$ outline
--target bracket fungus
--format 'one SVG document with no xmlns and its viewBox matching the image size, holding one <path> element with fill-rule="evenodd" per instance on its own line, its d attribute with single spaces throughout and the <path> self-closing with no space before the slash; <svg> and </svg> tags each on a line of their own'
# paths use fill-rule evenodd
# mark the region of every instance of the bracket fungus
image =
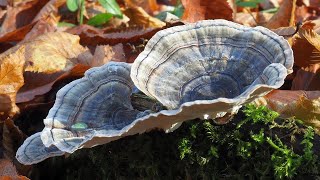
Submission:
<svg viewBox="0 0 320 180">
<path fill-rule="evenodd" d="M 102 66 L 88 70 L 83 78 L 76 80 L 59 90 L 55 103 L 44 122 L 46 128 L 40 133 L 29 137 L 19 149 L 16 157 L 22 164 L 33 164 L 50 157 L 73 152 L 81 148 L 87 148 L 106 143 L 126 136 L 145 132 L 155 128 L 166 130 L 172 128 L 173 124 L 197 118 L 208 117 L 215 118 L 227 113 L 235 113 L 243 105 L 281 86 L 287 74 L 292 72 L 293 60 L 292 50 L 286 40 L 267 29 L 262 27 L 249 28 L 232 22 L 221 20 L 206 20 L 195 23 L 166 29 L 158 32 L 148 43 L 145 49 L 137 58 L 132 66 L 126 63 L 110 62 Z M 155 112 L 135 109 L 130 98 L 136 87 L 148 96 L 163 104 L 168 109 Z M 34 146 L 47 147 L 46 151 L 34 151 L 29 148 Z M 39 153 L 39 158 L 34 154 Z M 36 140 L 31 142 L 30 138 Z"/>
<path fill-rule="evenodd" d="M 136 86 L 147 95 L 156 99 L 169 109 L 176 109 L 185 105 L 184 103 L 188 102 L 188 106 L 203 104 L 204 106 L 221 101 L 234 104 L 233 110 L 226 111 L 235 111 L 240 108 L 242 104 L 249 101 L 256 96 L 261 96 L 273 89 L 279 88 L 282 85 L 287 74 L 292 72 L 293 60 L 293 54 L 288 42 L 268 29 L 261 27 L 250 28 L 225 20 L 206 20 L 182 26 L 177 26 L 160 31 L 150 39 L 143 52 L 139 54 L 132 67 L 131 77 Z M 216 111 L 213 107 L 208 113 Z M 196 109 L 194 113 L 199 112 Z"/>
</svg>

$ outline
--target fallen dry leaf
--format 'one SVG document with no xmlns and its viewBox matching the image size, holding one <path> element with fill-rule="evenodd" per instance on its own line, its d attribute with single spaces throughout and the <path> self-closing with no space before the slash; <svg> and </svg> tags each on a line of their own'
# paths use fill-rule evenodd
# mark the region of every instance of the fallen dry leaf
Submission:
<svg viewBox="0 0 320 180">
<path fill-rule="evenodd" d="M 1 65 L 0 74 L 0 79 L 3 77 L 0 81 L 0 90 L 2 98 L 7 101 L 0 101 L 5 105 L 1 106 L 3 110 L 11 109 L 11 112 L 3 112 L 3 114 L 8 114 L 12 115 L 18 111 L 15 104 L 16 94 L 18 90 L 23 84 L 23 78 L 22 74 L 23 70 L 26 72 L 34 72 L 34 74 L 31 82 L 21 89 L 24 92 L 37 88 L 54 81 L 55 76 L 54 74 L 69 71 L 77 62 L 77 58 L 79 54 L 87 50 L 79 44 L 79 38 L 78 36 L 63 32 L 56 32 L 52 33 L 48 33 L 31 40 L 25 42 L 12 48 L 0 55 L 0 61 Z M 47 91 L 48 90 L 40 91 L 36 91 L 42 93 L 32 93 L 36 95 L 26 98 L 22 98 L 19 95 L 19 102 L 25 102 L 21 99 L 31 99 L 35 96 Z M 46 76 L 43 74 L 52 74 Z"/>
<path fill-rule="evenodd" d="M 115 52 L 113 50 L 111 46 L 107 45 L 96 46 L 95 52 L 93 56 L 93 58 L 89 65 L 92 67 L 94 67 L 101 66 L 111 61 L 113 56 L 114 56 Z"/>
<path fill-rule="evenodd" d="M 11 160 L 5 159 L 0 159 L 0 180 L 30 180 L 27 177 L 18 175 L 17 171 Z"/>
<path fill-rule="evenodd" d="M 8 33 L 7 33 L 0 37 L 0 43 L 5 42 L 16 42 L 20 41 L 24 39 L 27 33 L 29 33 L 34 26 L 37 22 L 35 22 L 14 30 Z"/>
<path fill-rule="evenodd" d="M 320 72 L 320 36 L 313 29 L 315 24 L 309 21 L 303 24 L 299 30 L 297 35 L 294 35 L 292 48 L 294 53 L 295 61 L 295 65 L 301 67 L 293 81 L 291 90 L 320 90 L 320 80 L 319 76 Z"/>
<path fill-rule="evenodd" d="M 122 62 L 127 62 L 127 58 L 126 60 L 125 55 L 123 48 L 123 45 L 120 43 L 114 46 L 104 45 L 97 45 L 93 56 L 89 50 L 82 53 L 78 56 L 78 62 L 82 64 L 87 65 L 91 67 L 94 67 L 101 66 L 111 61 Z"/>
<path fill-rule="evenodd" d="M 3 138 L 2 142 L 4 150 L 4 156 L 8 159 L 12 160 L 15 159 L 15 154 L 17 150 L 22 144 L 23 142 L 27 137 L 16 125 L 15 127 L 13 120 L 9 118 L 5 120 L 3 128 L 3 135 L 2 133 Z"/>
<path fill-rule="evenodd" d="M 320 91 L 301 91 L 279 90 L 274 90 L 266 96 L 255 101 L 256 105 L 264 105 L 274 111 L 280 113 L 283 118 L 287 118 L 294 117 L 304 122 L 309 125 L 313 126 L 318 134 L 320 134 Z"/>
<path fill-rule="evenodd" d="M 167 26 L 159 28 L 122 28 L 121 30 L 115 29 L 99 29 L 91 26 L 85 25 L 78 26 L 67 30 L 70 33 L 79 35 L 81 40 L 80 43 L 85 46 L 88 46 L 94 52 L 96 45 L 103 45 L 103 44 L 112 46 L 116 49 L 114 57 L 113 57 L 115 61 L 127 62 L 132 63 L 135 59 L 144 48 L 146 41 L 151 38 L 154 34 L 160 30 L 179 25 L 184 24 L 181 22 L 176 22 L 174 23 L 168 23 Z"/>
<path fill-rule="evenodd" d="M 293 42 L 293 38 L 299 28 L 300 27 L 280 27 L 282 28 L 272 29 L 270 30 L 272 31 L 279 35 L 280 36 L 284 37 L 292 47 Z"/>
<path fill-rule="evenodd" d="M 15 154 L 17 150 L 21 145 L 23 142 L 27 137 L 20 129 L 16 126 L 11 118 L 7 118 L 9 119 L 6 119 L 3 126 L 3 130 L 1 135 L 2 137 L 2 141 L 1 143 L 4 150 L 4 157 L 7 159 L 11 160 L 18 172 L 19 172 L 23 175 L 26 175 L 31 170 L 32 166 L 26 166 L 19 163 L 15 158 Z"/>
<path fill-rule="evenodd" d="M 23 3 L 16 7 L 12 7 L 8 6 L 7 10 L 7 14 L 3 23 L 1 27 L 0 34 L 1 37 L 5 34 L 27 25 L 31 23 L 34 18 L 40 10 L 48 1 L 49 0 L 34 0 L 32 1 L 28 1 Z"/>
<path fill-rule="evenodd" d="M 320 90 L 320 67 L 319 69 L 320 64 L 315 64 L 317 65 L 311 65 L 307 67 L 301 69 L 297 71 L 296 75 L 292 82 L 292 85 L 291 90 L 307 90 L 309 91 Z"/>
<path fill-rule="evenodd" d="M 143 9 L 148 13 L 153 15 L 153 13 L 157 12 L 159 9 L 159 7 L 157 3 L 157 0 L 143 0 L 145 1 L 137 0 L 124 0 L 126 4 L 126 6 L 132 8 L 137 7 L 141 7 Z"/>
<path fill-rule="evenodd" d="M 237 9 L 236 0 L 227 0 L 228 3 L 233 12 L 232 15 L 232 19 L 235 20 L 237 12 Z"/>
<path fill-rule="evenodd" d="M 24 72 L 24 77 L 25 83 L 19 90 L 16 97 L 16 103 L 28 102 L 29 101 L 35 98 L 35 96 L 44 94 L 50 91 L 52 84 L 64 73 L 63 71 L 51 74 L 42 73 L 28 72 Z"/>
<path fill-rule="evenodd" d="M 280 36 L 284 36 L 282 37 L 287 38 L 291 37 L 292 38 L 295 34 L 297 29 L 294 27 L 280 27 L 282 28 L 272 29 L 270 30 L 272 31 L 279 35 Z"/>
<path fill-rule="evenodd" d="M 74 66 L 74 62 L 79 54 L 87 50 L 79 44 L 79 40 L 80 40 L 78 36 L 63 32 L 54 32 L 45 34 L 25 43 L 20 45 L 25 47 L 25 52 L 24 56 L 26 61 L 26 66 L 25 71 L 36 72 L 50 73 L 54 73 L 62 71 L 68 71 Z"/>
<path fill-rule="evenodd" d="M 30 72 L 25 72 L 25 79 L 26 83 L 18 92 L 17 96 L 16 103 L 19 103 L 28 102 L 32 100 L 37 96 L 42 95 L 50 91 L 54 85 L 54 84 L 66 79 L 77 79 L 82 77 L 85 71 L 89 69 L 91 67 L 89 66 L 84 65 L 80 64 L 76 64 L 70 71 L 66 72 L 61 72 L 53 74 L 34 73 Z M 29 104 L 34 102 L 29 102 L 31 103 L 26 103 L 23 105 L 24 107 L 29 105 Z M 39 101 L 36 103 L 43 103 L 43 101 L 39 102 Z M 18 105 L 21 106 L 21 104 Z"/>
<path fill-rule="evenodd" d="M 23 76 L 24 60 L 20 55 L 24 52 L 24 48 L 22 47 L 17 50 L 14 54 L 9 54 L 3 53 L 0 57 L 0 112 L 0 120 L 6 119 L 7 116 L 12 116 L 16 113 L 18 112 L 18 108 L 15 103 L 16 95 L 17 92 L 24 82 Z"/>
<path fill-rule="evenodd" d="M 182 19 L 187 21 L 190 22 L 195 22 L 200 20 L 211 19 L 221 19 L 232 20 L 232 17 L 233 11 L 226 0 L 214 0 L 216 1 L 208 0 L 183 0 L 181 1 L 185 9 Z"/>
<path fill-rule="evenodd" d="M 32 22 L 38 21 L 42 19 L 47 18 L 49 16 L 58 16 L 58 8 L 65 4 L 66 2 L 66 0 L 50 0 L 45 6 L 44 5 L 40 11 L 33 20 Z"/>
<path fill-rule="evenodd" d="M 295 16 L 296 4 L 296 0 L 284 0 L 276 14 L 271 18 L 265 26 L 266 27 L 270 29 L 276 29 L 282 27 L 295 26 Z"/>
<path fill-rule="evenodd" d="M 115 45 L 120 43 L 124 44 L 129 43 L 133 44 L 137 43 L 141 44 L 141 39 L 149 39 L 157 32 L 163 29 L 184 24 L 181 22 L 175 22 L 177 23 L 169 24 L 165 27 L 157 28 L 147 28 L 147 29 L 139 27 L 116 29 L 101 29 L 97 28 L 87 25 L 76 26 L 76 27 L 68 29 L 66 32 L 80 36 L 80 43 L 85 46 L 96 46 L 102 44 Z"/>
<path fill-rule="evenodd" d="M 235 17 L 234 22 L 248 26 L 252 27 L 260 25 L 265 25 L 273 15 L 274 14 L 269 13 L 257 12 L 259 13 L 253 12 L 250 15 L 250 13 L 239 12 L 241 13 L 237 13 Z M 258 15 L 258 19 L 257 17 Z"/>
<path fill-rule="evenodd" d="M 60 19 L 60 17 L 52 14 L 46 18 L 41 19 L 38 21 L 37 22 L 31 30 L 31 31 L 27 33 L 24 39 L 19 43 L 23 43 L 25 41 L 29 41 L 36 38 L 37 37 L 43 34 L 49 33 L 50 32 L 54 32 L 57 30 L 57 26 Z"/>
<path fill-rule="evenodd" d="M 151 16 L 146 12 L 144 10 L 142 7 L 138 7 L 137 6 L 133 7 L 130 7 L 126 9 L 123 13 L 127 16 L 128 16 L 130 20 L 129 23 L 130 26 L 141 26 L 147 28 L 151 27 L 152 28 L 160 28 L 165 26 L 166 24 L 158 19 Z"/>
</svg>

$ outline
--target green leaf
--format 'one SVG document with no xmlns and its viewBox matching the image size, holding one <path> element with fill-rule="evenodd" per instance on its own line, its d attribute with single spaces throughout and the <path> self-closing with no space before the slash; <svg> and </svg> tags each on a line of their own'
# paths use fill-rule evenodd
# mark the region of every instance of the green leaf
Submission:
<svg viewBox="0 0 320 180">
<path fill-rule="evenodd" d="M 176 15 L 177 17 L 181 18 L 184 12 L 184 6 L 183 8 L 182 4 L 180 4 L 176 6 L 172 12 L 172 14 Z"/>
<path fill-rule="evenodd" d="M 265 0 L 256 0 L 244 1 L 239 0 L 235 2 L 237 3 L 236 4 L 237 6 L 246 7 L 254 8 L 257 7 L 258 4 L 264 1 Z"/>
<path fill-rule="evenodd" d="M 66 3 L 69 10 L 73 12 L 77 11 L 79 7 L 78 2 L 78 0 L 67 0 Z"/>
<path fill-rule="evenodd" d="M 58 27 L 75 27 L 76 25 L 71 23 L 65 22 L 58 22 Z"/>
<path fill-rule="evenodd" d="M 101 5 L 106 9 L 108 13 L 115 15 L 117 17 L 122 18 L 123 16 L 122 12 L 121 11 L 119 6 L 115 0 L 98 0 Z"/>
<path fill-rule="evenodd" d="M 93 17 L 88 20 L 88 24 L 93 26 L 97 26 L 102 25 L 109 21 L 113 16 L 112 14 L 108 13 L 100 13 L 102 14 L 97 14 L 97 15 Z"/>
</svg>

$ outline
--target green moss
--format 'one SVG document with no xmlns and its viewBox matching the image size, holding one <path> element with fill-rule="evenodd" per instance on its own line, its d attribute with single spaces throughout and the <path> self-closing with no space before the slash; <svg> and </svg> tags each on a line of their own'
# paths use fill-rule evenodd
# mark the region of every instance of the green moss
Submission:
<svg viewBox="0 0 320 180">
<path fill-rule="evenodd" d="M 228 124 L 224 125 L 218 125 L 210 121 L 193 120 L 185 123 L 175 132 L 168 134 L 158 131 L 154 131 L 147 133 L 124 138 L 108 144 L 90 149 L 79 150 L 66 159 L 59 157 L 50 159 L 36 166 L 32 179 L 190 179 L 272 179 L 295 178 L 306 178 L 310 179 L 319 178 L 319 159 L 316 154 L 319 150 L 319 136 L 314 134 L 313 128 L 305 126 L 293 119 L 282 120 L 277 118 L 278 114 L 263 107 L 257 107 L 249 105 Z M 49 172 L 48 169 L 55 169 Z"/>
</svg>

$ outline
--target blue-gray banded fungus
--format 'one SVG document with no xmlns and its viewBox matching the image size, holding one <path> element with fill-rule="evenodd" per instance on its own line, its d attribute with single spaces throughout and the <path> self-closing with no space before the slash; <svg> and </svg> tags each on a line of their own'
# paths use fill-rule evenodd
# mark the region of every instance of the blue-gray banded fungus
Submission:
<svg viewBox="0 0 320 180">
<path fill-rule="evenodd" d="M 49 157 L 59 155 L 63 152 L 71 153 L 80 148 L 87 148 L 106 143 L 126 136 L 145 132 L 155 128 L 166 130 L 172 128 L 173 124 L 197 118 L 215 118 L 234 113 L 243 105 L 251 102 L 257 98 L 263 96 L 272 90 L 281 87 L 287 74 L 292 73 L 293 59 L 293 53 L 287 41 L 264 27 L 249 28 L 232 22 L 221 20 L 206 20 L 191 24 L 169 28 L 158 32 L 155 36 L 150 39 L 144 50 L 137 58 L 133 64 L 111 62 L 103 66 L 88 70 L 83 78 L 72 82 L 58 91 L 55 104 L 44 121 L 45 127 L 41 134 L 42 143 L 33 144 L 29 137 L 17 152 L 17 159 L 23 164 L 32 164 L 41 161 L 33 156 L 26 158 L 28 151 L 23 149 L 27 147 L 41 146 L 58 148 L 58 151 L 48 151 L 46 155 L 41 155 L 42 160 Z M 133 108 L 130 99 L 134 86 L 150 97 L 158 101 L 168 109 L 153 113 L 149 111 L 141 112 Z"/>
<path fill-rule="evenodd" d="M 27 165 L 28 165 L 40 162 L 47 158 L 56 156 L 60 156 L 65 154 L 65 152 L 61 151 L 56 147 L 52 145 L 48 147 L 44 146 L 40 137 L 40 133 L 37 133 L 27 138 L 23 144 L 18 150 L 16 154 L 16 157 L 20 163 Z"/>
<path fill-rule="evenodd" d="M 144 93 L 158 100 L 164 105 L 170 109 L 174 109 L 179 108 L 184 102 L 192 102 L 198 100 L 210 100 L 220 98 L 234 99 L 249 93 L 259 86 L 275 86 L 280 87 L 283 82 L 283 76 L 279 77 L 279 74 L 292 72 L 293 60 L 293 56 L 291 48 L 286 40 L 267 29 L 262 27 L 247 27 L 225 20 L 206 20 L 195 23 L 182 26 L 177 26 L 160 31 L 150 39 L 144 50 L 133 63 L 131 73 L 131 77 L 136 86 Z M 255 82 L 259 77 L 264 79 L 259 85 Z M 268 82 L 269 78 L 280 80 L 275 82 L 272 81 Z M 269 71 L 267 74 L 263 75 L 264 70 Z M 282 72 L 285 67 L 287 70 Z"/>
<path fill-rule="evenodd" d="M 34 138 L 33 136 L 29 137 L 20 148 L 17 154 L 17 159 L 24 164 L 31 164 L 39 161 L 38 159 L 26 158 L 28 151 L 24 150 L 27 147 L 33 147 L 41 142 L 43 147 L 56 147 L 59 151 L 71 153 L 81 147 L 82 145 L 96 136 L 113 136 L 114 133 L 122 130 L 129 125 L 137 118 L 147 114 L 133 109 L 131 104 L 130 97 L 134 85 L 130 78 L 130 69 L 131 65 L 126 63 L 118 63 L 112 62 L 102 66 L 88 70 L 83 78 L 73 81 L 58 91 L 54 106 L 50 110 L 48 115 L 44 121 L 45 127 L 41 134 L 41 141 L 31 141 L 30 138 Z M 47 156 L 37 157 L 43 160 L 53 155 L 48 151 Z M 54 151 L 54 155 L 58 155 Z"/>
</svg>

